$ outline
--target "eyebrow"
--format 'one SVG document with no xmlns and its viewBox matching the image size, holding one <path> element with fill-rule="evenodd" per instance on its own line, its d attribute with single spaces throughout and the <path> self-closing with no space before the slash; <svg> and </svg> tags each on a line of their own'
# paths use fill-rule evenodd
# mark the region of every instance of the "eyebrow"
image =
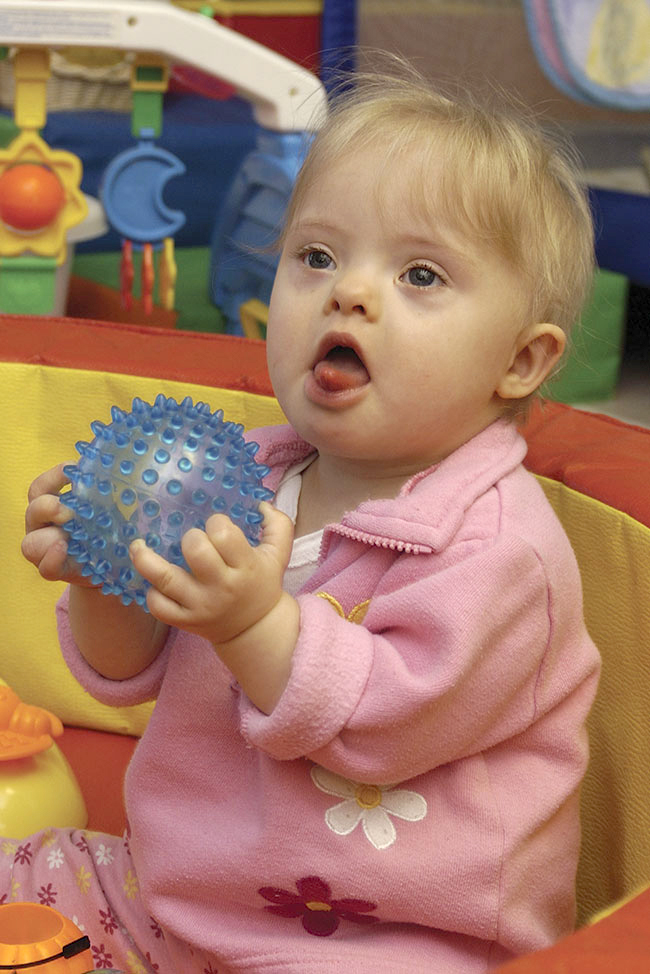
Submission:
<svg viewBox="0 0 650 974">
<path fill-rule="evenodd" d="M 408 233 L 395 235 L 395 241 L 398 245 L 420 249 L 435 248 L 461 254 L 461 248 L 441 238 L 422 234 Z M 326 232 L 345 233 L 348 225 L 340 225 L 329 222 L 326 220 L 310 219 L 308 220 L 300 220 L 288 227 L 288 233 L 297 232 L 301 233 L 319 230 Z"/>
<path fill-rule="evenodd" d="M 313 230 L 321 230 L 327 232 L 344 232 L 344 228 L 327 222 L 322 220 L 315 219 L 311 220 L 299 220 L 289 225 L 287 229 L 287 233 L 292 233 L 297 232 L 302 233 Z"/>
<path fill-rule="evenodd" d="M 480 262 L 480 253 L 471 253 L 474 245 L 469 238 L 465 248 L 441 237 L 429 236 L 417 233 L 406 233 L 395 236 L 395 246 L 412 250 L 417 258 L 418 251 L 423 258 L 428 250 L 442 255 L 444 260 L 462 261 L 475 268 Z M 287 234 L 315 232 L 319 231 L 325 234 L 330 233 L 345 233 L 347 227 L 316 218 L 312 219 L 298 220 L 287 229 Z"/>
<path fill-rule="evenodd" d="M 398 241 L 399 245 L 407 247 L 417 251 L 425 252 L 430 249 L 435 252 L 444 254 L 446 258 L 454 260 L 462 260 L 473 266 L 477 265 L 480 260 L 480 253 L 472 253 L 475 245 L 469 238 L 464 248 L 461 243 L 457 244 L 447 239 L 443 236 L 439 237 L 431 236 L 423 236 L 416 234 L 399 235 Z"/>
</svg>

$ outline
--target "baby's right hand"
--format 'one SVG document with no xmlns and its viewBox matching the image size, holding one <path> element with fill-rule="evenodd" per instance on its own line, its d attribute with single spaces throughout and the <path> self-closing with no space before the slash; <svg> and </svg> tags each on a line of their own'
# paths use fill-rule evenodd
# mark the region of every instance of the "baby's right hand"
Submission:
<svg viewBox="0 0 650 974">
<path fill-rule="evenodd" d="M 31 485 L 28 492 L 28 504 L 25 515 L 25 534 L 21 547 L 22 553 L 26 559 L 36 567 L 43 578 L 49 580 L 61 580 L 85 586 L 91 585 L 90 580 L 81 576 L 79 566 L 71 559 L 67 558 L 67 536 L 62 527 L 72 516 L 70 511 L 59 501 L 59 492 L 70 481 L 63 472 L 63 463 L 38 476 Z"/>
</svg>

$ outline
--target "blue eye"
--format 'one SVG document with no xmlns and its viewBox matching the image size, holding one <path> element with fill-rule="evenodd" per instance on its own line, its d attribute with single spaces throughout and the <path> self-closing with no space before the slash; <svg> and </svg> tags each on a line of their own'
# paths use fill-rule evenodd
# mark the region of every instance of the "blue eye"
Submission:
<svg viewBox="0 0 650 974">
<path fill-rule="evenodd" d="M 409 284 L 418 287 L 430 287 L 440 280 L 439 275 L 430 268 L 420 265 L 409 268 L 405 275 Z"/>
<path fill-rule="evenodd" d="M 328 269 L 332 263 L 332 259 L 326 252 L 319 250 L 311 250 L 305 256 L 305 260 L 309 267 L 316 269 Z"/>
</svg>

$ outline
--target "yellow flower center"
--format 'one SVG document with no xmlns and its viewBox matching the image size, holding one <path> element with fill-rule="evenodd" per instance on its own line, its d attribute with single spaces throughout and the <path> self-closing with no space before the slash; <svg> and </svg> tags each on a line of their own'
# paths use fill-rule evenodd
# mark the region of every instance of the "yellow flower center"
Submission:
<svg viewBox="0 0 650 974">
<path fill-rule="evenodd" d="M 332 908 L 330 904 L 318 901 L 310 901 L 305 903 L 305 905 L 309 910 L 314 911 L 331 911 Z"/>
<path fill-rule="evenodd" d="M 366 809 L 371 809 L 381 805 L 382 795 L 381 789 L 374 785 L 362 784 L 357 786 L 355 793 L 355 799 L 360 807 Z"/>
</svg>

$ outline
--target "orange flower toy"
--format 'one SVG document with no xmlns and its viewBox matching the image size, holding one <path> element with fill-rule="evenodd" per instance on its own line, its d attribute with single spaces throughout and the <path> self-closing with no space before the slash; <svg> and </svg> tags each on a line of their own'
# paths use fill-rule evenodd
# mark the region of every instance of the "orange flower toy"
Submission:
<svg viewBox="0 0 650 974">
<path fill-rule="evenodd" d="M 19 839 L 46 827 L 84 827 L 87 821 L 85 804 L 75 777 L 64 756 L 54 742 L 54 738 L 62 735 L 63 727 L 59 718 L 44 709 L 24 703 L 13 690 L 0 681 L 0 835 Z"/>
</svg>

